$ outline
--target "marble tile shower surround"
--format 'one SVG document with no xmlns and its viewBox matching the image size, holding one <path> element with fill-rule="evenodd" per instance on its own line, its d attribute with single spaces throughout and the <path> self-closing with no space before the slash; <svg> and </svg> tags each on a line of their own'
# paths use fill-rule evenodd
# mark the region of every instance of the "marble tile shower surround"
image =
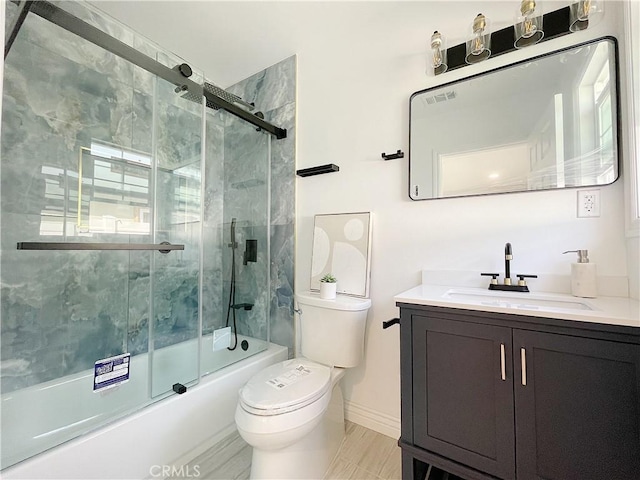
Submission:
<svg viewBox="0 0 640 480">
<path fill-rule="evenodd" d="M 247 101 L 256 103 L 256 111 L 262 111 L 269 122 L 287 129 L 287 139 L 269 139 L 266 134 L 257 135 L 254 127 L 222 112 L 206 111 L 206 150 L 203 225 L 204 234 L 203 295 L 203 334 L 209 334 L 214 330 L 225 326 L 231 274 L 230 233 L 231 218 L 237 218 L 236 237 L 239 246 L 236 252 L 236 301 L 255 304 L 251 311 L 240 310 L 236 312 L 238 334 L 267 339 L 269 334 L 272 342 L 287 346 L 292 354 L 294 342 L 293 318 L 294 198 L 295 158 L 295 70 L 296 60 L 293 56 L 226 89 Z M 258 240 L 258 261 L 244 266 L 242 260 L 245 240 L 250 238 Z M 264 291 L 266 258 L 262 245 L 267 245 L 268 239 L 270 244 L 270 292 Z M 271 184 L 270 211 L 270 237 L 267 239 L 265 197 L 269 179 Z M 270 162 L 270 172 L 265 171 Z"/>
<path fill-rule="evenodd" d="M 289 356 L 293 356 L 294 336 L 293 310 L 295 199 L 295 168 L 296 56 L 292 56 L 228 88 L 229 92 L 239 96 L 244 100 L 255 104 L 255 110 L 264 113 L 265 119 L 287 130 L 287 138 L 278 140 L 271 138 L 270 174 L 271 178 L 270 211 L 270 255 L 271 259 L 270 278 L 270 341 L 289 347 Z M 247 179 L 252 177 L 252 164 L 239 158 L 240 163 L 225 183 L 233 184 L 236 179 Z"/>
<path fill-rule="evenodd" d="M 0 234 L 2 249 L 2 393 L 90 368 L 95 360 L 124 351 L 146 353 L 149 340 L 149 294 L 152 280 L 155 293 L 153 300 L 155 349 L 198 335 L 199 234 L 196 225 L 179 229 L 171 227 L 173 195 L 180 179 L 171 173 L 177 169 L 198 169 L 202 107 L 175 96 L 172 86 L 159 80 L 154 100 L 154 76 L 38 17 L 29 15 L 5 64 L 2 137 L 2 228 Z M 41 176 L 42 166 L 60 169 L 61 192 L 77 183 L 78 148 L 96 139 L 144 152 L 152 152 L 154 101 L 158 134 L 156 152 L 159 168 L 156 191 L 159 203 L 157 239 L 187 244 L 186 251 L 156 257 L 155 274 L 151 275 L 151 252 L 16 252 L 16 241 L 47 240 L 39 235 L 45 189 L 53 188 Z M 295 151 L 295 57 L 291 57 L 228 89 L 263 110 L 266 119 L 288 130 L 287 139 L 271 141 L 270 293 L 259 294 L 258 266 L 267 267 L 265 254 L 260 254 L 257 263 L 242 267 L 241 251 L 237 251 L 239 267 L 238 301 L 255 300 L 255 310 L 238 316 L 238 332 L 265 339 L 269 328 L 265 312 L 271 311 L 271 341 L 293 348 L 293 259 Z M 262 156 L 255 128 L 247 125 L 242 136 L 229 128 L 236 119 L 223 112 L 206 111 L 204 193 L 201 211 L 204 247 L 202 311 L 204 333 L 223 325 L 229 283 L 230 256 L 226 245 L 231 217 L 239 219 L 238 240 L 257 237 L 259 246 L 267 244 L 266 214 L 245 209 L 240 198 L 248 205 L 265 204 L 251 192 L 265 191 L 267 183 L 251 182 L 257 175 L 255 156 Z M 65 9 L 170 67 L 181 61 L 155 45 L 78 4 L 66 2 Z M 149 237 L 102 234 L 96 241 L 114 242 L 149 242 Z M 75 220 L 75 211 L 71 201 L 64 212 Z M 199 83 L 205 77 L 197 70 L 192 78 Z"/>
<path fill-rule="evenodd" d="M 148 73 L 34 15 L 28 16 L 5 63 L 1 159 L 2 201 L 1 356 L 3 393 L 91 368 L 95 360 L 123 352 L 146 353 L 149 341 L 149 292 L 153 286 L 154 344 L 155 349 L 197 336 L 198 328 L 200 226 L 176 222 L 186 208 L 190 217 L 201 217 L 199 198 L 175 203 L 175 194 L 186 181 L 199 193 L 202 106 L 175 96 L 172 86 Z M 150 252 L 48 252 L 16 251 L 15 246 L 18 241 L 61 241 L 62 237 L 40 236 L 42 212 L 54 204 L 72 227 L 77 215 L 78 151 L 96 140 L 151 154 L 154 110 L 156 117 L 156 154 L 158 169 L 155 187 L 157 227 L 157 239 L 186 244 L 185 251 L 152 257 Z M 159 51 L 150 44 L 76 4 L 65 4 L 77 14 L 169 65 L 177 59 Z M 118 235 L 96 233 L 90 241 L 150 243 L 149 235 Z M 59 182 L 53 183 L 45 178 L 44 170 L 56 172 Z M 196 176 L 183 175 L 177 170 L 196 172 Z M 66 241 L 82 240 L 72 234 Z"/>
</svg>

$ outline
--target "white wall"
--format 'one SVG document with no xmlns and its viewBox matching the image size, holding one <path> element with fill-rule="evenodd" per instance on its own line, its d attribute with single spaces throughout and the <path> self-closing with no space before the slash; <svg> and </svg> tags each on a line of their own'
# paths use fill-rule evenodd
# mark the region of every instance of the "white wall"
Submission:
<svg viewBox="0 0 640 480">
<path fill-rule="evenodd" d="M 417 31 L 415 19 L 422 7 L 411 2 L 402 4 L 367 2 L 366 17 L 357 3 L 340 7 L 340 26 L 333 25 L 327 35 L 302 44 L 298 53 L 298 86 L 297 169 L 335 162 L 341 172 L 297 179 L 296 288 L 301 291 L 309 287 L 313 218 L 318 213 L 370 211 L 374 213 L 371 299 L 364 365 L 348 372 L 344 382 L 349 416 L 385 433 L 396 434 L 400 415 L 399 362 L 399 329 L 381 330 L 381 322 L 398 315 L 393 296 L 420 283 L 421 269 L 488 271 L 502 271 L 504 242 L 512 242 L 514 255 L 513 268 L 518 272 L 538 274 L 568 274 L 572 258 L 560 255 L 565 249 L 588 249 L 601 275 L 627 277 L 627 262 L 622 181 L 601 188 L 601 218 L 576 218 L 576 190 L 527 193 L 414 202 L 408 199 L 408 159 L 383 161 L 380 152 L 408 151 L 408 99 L 413 92 L 592 38 L 613 34 L 622 42 L 619 2 L 607 2 L 606 17 L 593 28 L 437 77 L 425 77 L 425 54 L 432 27 Z M 452 2 L 439 8 L 452 9 L 472 19 L 479 7 L 472 2 Z M 422 49 L 404 50 L 391 45 L 406 45 L 419 34 Z M 491 7 L 503 11 L 503 18 L 512 18 L 511 2 Z M 437 25 L 437 13 L 432 10 L 427 23 Z M 370 18 L 385 18 L 385 29 Z M 464 35 L 464 21 L 457 35 Z"/>
</svg>

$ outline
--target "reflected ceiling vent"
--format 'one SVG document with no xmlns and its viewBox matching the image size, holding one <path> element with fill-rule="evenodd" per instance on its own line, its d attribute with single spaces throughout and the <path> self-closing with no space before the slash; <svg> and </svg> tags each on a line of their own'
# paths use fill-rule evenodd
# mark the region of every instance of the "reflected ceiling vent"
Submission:
<svg viewBox="0 0 640 480">
<path fill-rule="evenodd" d="M 457 95 L 455 91 L 449 91 L 445 92 L 432 96 L 428 96 L 423 100 L 428 104 L 433 104 L 455 99 Z"/>
</svg>

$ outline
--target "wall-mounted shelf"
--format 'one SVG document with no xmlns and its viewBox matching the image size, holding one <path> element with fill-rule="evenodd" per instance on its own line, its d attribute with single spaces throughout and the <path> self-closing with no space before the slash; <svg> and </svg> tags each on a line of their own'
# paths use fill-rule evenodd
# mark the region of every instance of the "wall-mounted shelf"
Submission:
<svg viewBox="0 0 640 480">
<path fill-rule="evenodd" d="M 299 176 L 304 177 L 322 174 L 335 172 L 339 171 L 339 167 L 334 164 L 327 164 L 323 165 L 304 169 L 297 170 L 296 173 Z"/>
</svg>

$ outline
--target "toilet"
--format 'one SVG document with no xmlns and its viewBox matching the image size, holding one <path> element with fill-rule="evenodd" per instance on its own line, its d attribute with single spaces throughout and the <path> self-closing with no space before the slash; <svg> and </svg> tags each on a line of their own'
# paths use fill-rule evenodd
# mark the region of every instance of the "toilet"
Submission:
<svg viewBox="0 0 640 480">
<path fill-rule="evenodd" d="M 239 434 L 253 449 L 251 471 L 251 479 L 322 479 L 344 438 L 344 407 L 340 381 L 346 370 L 359 364 L 363 358 L 366 320 L 370 299 L 339 295 L 334 299 L 321 299 L 317 292 L 306 292 L 295 296 L 300 312 L 300 356 L 271 366 L 253 376 L 240 391 L 235 420 Z"/>
</svg>

